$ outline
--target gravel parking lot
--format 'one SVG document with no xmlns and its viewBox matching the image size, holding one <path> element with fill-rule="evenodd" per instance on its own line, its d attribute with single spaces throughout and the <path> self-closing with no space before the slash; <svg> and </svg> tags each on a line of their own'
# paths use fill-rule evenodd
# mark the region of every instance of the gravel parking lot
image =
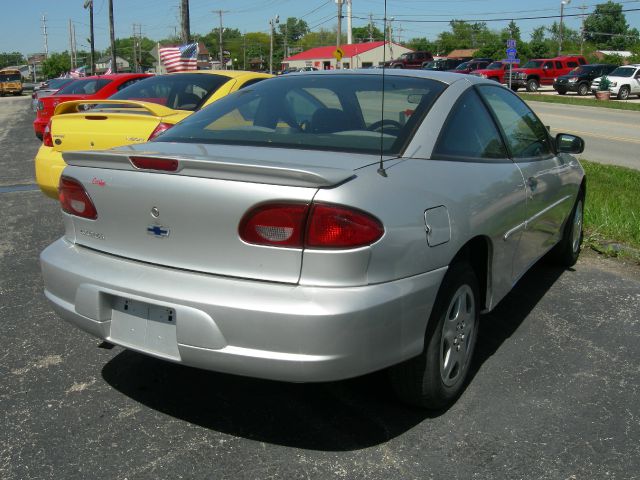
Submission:
<svg viewBox="0 0 640 480">
<path fill-rule="evenodd" d="M 288 384 L 232 376 L 169 364 L 115 347 L 110 349 L 57 318 L 44 298 L 38 262 L 39 251 L 62 234 L 58 205 L 34 189 L 33 159 L 39 144 L 31 128 L 30 98 L 0 98 L 0 313 L 0 412 L 0 478 L 5 480 L 102 478 L 107 479 L 207 478 L 224 479 L 442 479 L 640 479 L 640 314 L 640 267 L 586 252 L 573 270 L 564 271 L 541 262 L 527 274 L 493 313 L 483 316 L 471 382 L 458 402 L 448 411 L 430 413 L 401 406 L 391 395 L 384 372 L 348 381 L 318 384 Z"/>
</svg>

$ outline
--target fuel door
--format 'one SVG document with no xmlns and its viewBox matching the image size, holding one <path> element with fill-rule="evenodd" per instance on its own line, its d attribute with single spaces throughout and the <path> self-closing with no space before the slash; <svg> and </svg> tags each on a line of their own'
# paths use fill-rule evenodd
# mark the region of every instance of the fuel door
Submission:
<svg viewBox="0 0 640 480">
<path fill-rule="evenodd" d="M 430 247 L 433 247 L 450 241 L 451 233 L 450 220 L 447 208 L 444 206 L 439 206 L 434 208 L 429 209 L 424 212 L 424 216 L 426 235 L 427 241 Z"/>
</svg>

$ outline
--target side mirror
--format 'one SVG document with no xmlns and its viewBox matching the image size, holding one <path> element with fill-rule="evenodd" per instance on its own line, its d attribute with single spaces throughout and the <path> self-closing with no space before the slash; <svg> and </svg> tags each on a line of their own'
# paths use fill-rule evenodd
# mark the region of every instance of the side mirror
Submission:
<svg viewBox="0 0 640 480">
<path fill-rule="evenodd" d="M 580 137 L 570 134 L 560 133 L 556 135 L 556 141 L 557 151 L 561 153 L 579 154 L 583 152 L 585 145 L 584 140 Z"/>
</svg>

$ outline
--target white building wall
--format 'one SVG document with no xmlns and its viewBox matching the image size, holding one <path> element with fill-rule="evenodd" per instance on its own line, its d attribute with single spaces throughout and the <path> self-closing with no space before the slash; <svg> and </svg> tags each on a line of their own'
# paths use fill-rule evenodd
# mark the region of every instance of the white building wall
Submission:
<svg viewBox="0 0 640 480">
<path fill-rule="evenodd" d="M 354 54 L 353 57 L 344 57 L 341 63 L 345 69 L 348 63 L 348 68 L 361 68 L 365 65 L 381 65 L 385 60 L 388 61 L 393 58 L 397 58 L 402 54 L 413 50 L 396 44 L 385 45 L 360 53 Z M 337 61 L 333 58 L 321 58 L 306 60 L 299 60 L 285 61 L 289 68 L 301 68 L 307 66 L 312 66 L 322 70 L 328 65 L 330 69 L 335 69 Z"/>
</svg>

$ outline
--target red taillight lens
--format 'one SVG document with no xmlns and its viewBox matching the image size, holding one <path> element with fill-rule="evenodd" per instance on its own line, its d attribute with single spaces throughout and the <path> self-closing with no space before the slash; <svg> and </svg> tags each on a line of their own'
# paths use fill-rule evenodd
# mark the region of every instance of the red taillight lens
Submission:
<svg viewBox="0 0 640 480">
<path fill-rule="evenodd" d="M 162 122 L 158 124 L 158 125 L 153 131 L 149 137 L 148 140 L 149 141 L 157 137 L 164 132 L 174 126 L 173 124 L 165 123 Z"/>
<path fill-rule="evenodd" d="M 248 243 L 295 248 L 303 248 L 304 229 L 308 208 L 308 204 L 267 204 L 255 208 L 246 213 L 239 225 L 239 231 L 241 239 Z"/>
<path fill-rule="evenodd" d="M 49 120 L 43 132 L 43 142 L 44 146 L 51 147 L 53 147 L 53 142 L 51 132 L 51 120 Z"/>
<path fill-rule="evenodd" d="M 305 246 L 312 248 L 355 248 L 371 244 L 380 239 L 384 233 L 384 228 L 380 221 L 369 214 L 362 211 L 330 204 L 314 204 L 311 210 L 307 230 Z"/>
<path fill-rule="evenodd" d="M 148 170 L 171 171 L 177 171 L 179 164 L 178 160 L 170 159 L 159 158 L 149 157 L 141 157 L 133 156 L 129 158 L 131 162 L 136 168 Z"/>
<path fill-rule="evenodd" d="M 282 203 L 261 205 L 247 212 L 240 223 L 239 230 L 240 236 L 243 241 L 254 244 L 295 248 L 328 248 L 341 249 L 356 248 L 374 243 L 384 235 L 384 228 L 380 221 L 366 212 L 346 207 L 328 204 L 290 204 Z"/>
<path fill-rule="evenodd" d="M 59 199 L 62 209 L 67 213 L 80 217 L 95 220 L 97 217 L 97 211 L 90 197 L 82 185 L 76 180 L 69 177 L 61 176 L 58 189 L 59 195 Z"/>
</svg>

